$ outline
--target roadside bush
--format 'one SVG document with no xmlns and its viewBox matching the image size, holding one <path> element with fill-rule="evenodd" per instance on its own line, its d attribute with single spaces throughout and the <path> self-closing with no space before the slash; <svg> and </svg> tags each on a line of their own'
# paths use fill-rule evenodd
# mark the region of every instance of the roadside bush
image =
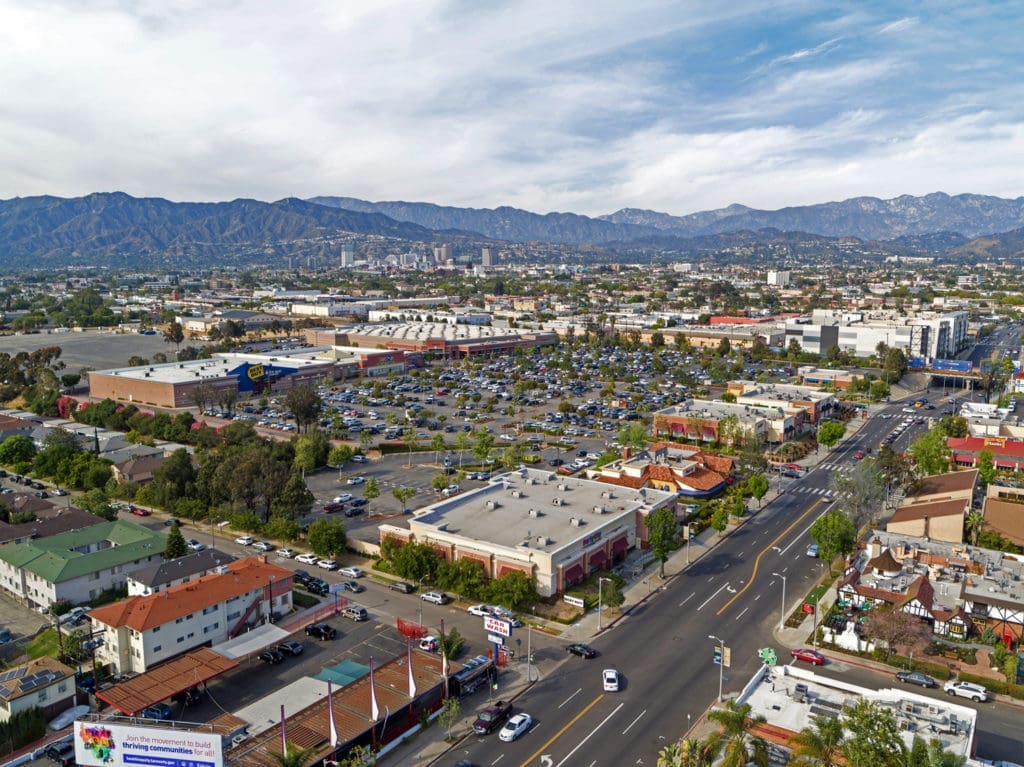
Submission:
<svg viewBox="0 0 1024 767">
<path fill-rule="evenodd" d="M 957 677 L 959 680 L 966 681 L 981 685 L 993 693 L 1008 695 L 1017 699 L 1024 699 L 1024 685 L 1012 684 L 1002 680 L 994 680 L 987 677 L 983 677 L 964 672 L 960 672 Z"/>
<path fill-rule="evenodd" d="M 293 589 L 292 596 L 292 600 L 294 605 L 299 608 L 304 609 L 317 606 L 321 601 L 315 596 L 311 594 L 299 591 Z"/>
</svg>

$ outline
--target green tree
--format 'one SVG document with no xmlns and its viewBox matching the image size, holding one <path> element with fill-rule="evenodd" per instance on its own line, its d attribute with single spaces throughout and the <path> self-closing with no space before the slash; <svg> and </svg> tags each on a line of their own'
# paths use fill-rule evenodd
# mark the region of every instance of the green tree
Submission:
<svg viewBox="0 0 1024 767">
<path fill-rule="evenodd" d="M 826 420 L 819 426 L 817 434 L 817 441 L 828 448 L 834 447 L 846 433 L 846 426 L 839 422 L 831 420 Z"/>
<path fill-rule="evenodd" d="M 443 656 L 449 659 L 456 657 L 464 645 L 465 640 L 454 626 L 447 631 L 439 633 L 439 650 Z"/>
<path fill-rule="evenodd" d="M 181 532 L 179 525 L 175 521 L 171 526 L 166 542 L 163 556 L 165 560 L 171 560 L 179 558 L 186 555 L 189 550 L 185 540 Z"/>
<path fill-rule="evenodd" d="M 418 438 L 416 430 L 411 427 L 407 427 L 402 434 L 402 440 L 408 449 L 408 455 L 407 468 L 411 468 L 411 458 L 413 450 L 418 446 Z"/>
<path fill-rule="evenodd" d="M 96 488 L 87 491 L 77 498 L 76 503 L 80 508 L 93 514 L 109 521 L 115 521 L 117 518 L 117 509 L 110 502 L 109 498 L 103 490 Z"/>
<path fill-rule="evenodd" d="M 865 698 L 859 698 L 855 705 L 846 709 L 842 718 L 842 723 L 847 736 L 843 744 L 843 753 L 849 767 L 904 767 L 906 759 L 899 728 L 893 711 Z"/>
<path fill-rule="evenodd" d="M 389 549 L 388 558 L 394 572 L 401 577 L 421 583 L 434 583 L 440 564 L 440 557 L 431 545 L 427 543 L 409 542 Z"/>
<path fill-rule="evenodd" d="M 301 536 L 301 524 L 297 520 L 286 517 L 276 515 L 272 515 L 264 527 L 262 532 L 270 539 L 289 542 L 289 543 L 297 541 Z"/>
<path fill-rule="evenodd" d="M 481 563 L 472 559 L 462 559 L 454 561 L 442 560 L 438 566 L 436 581 L 438 587 L 455 593 L 463 598 L 483 598 L 488 582 L 487 576 Z"/>
<path fill-rule="evenodd" d="M 168 325 L 163 334 L 165 342 L 174 344 L 176 348 L 176 352 L 180 348 L 180 344 L 184 341 L 184 332 L 181 324 L 176 321 Z"/>
<path fill-rule="evenodd" d="M 752 724 L 765 722 L 764 716 L 750 717 L 751 705 L 746 703 L 739 705 L 734 701 L 727 701 L 722 708 L 715 708 L 708 712 L 707 719 L 722 726 L 722 754 L 720 763 L 721 767 L 744 767 L 751 763 L 759 767 L 768 767 L 768 749 L 764 739 L 749 736 L 749 728 Z"/>
<path fill-rule="evenodd" d="M 535 601 L 537 597 L 533 579 L 525 573 L 520 571 L 509 571 L 495 579 L 489 581 L 487 589 L 489 599 L 499 605 L 512 609 L 519 609 Z"/>
<path fill-rule="evenodd" d="M 664 578 L 664 567 L 669 555 L 672 550 L 675 539 L 677 527 L 677 521 L 674 507 L 664 506 L 646 515 L 644 521 L 648 529 L 648 541 L 653 555 L 659 562 L 659 577 Z"/>
<path fill-rule="evenodd" d="M 811 537 L 819 547 L 819 552 L 822 558 L 829 563 L 829 569 L 831 575 L 831 562 L 836 556 L 852 552 L 856 544 L 856 529 L 853 522 L 845 512 L 834 507 L 814 521 L 809 532 Z"/>
<path fill-rule="evenodd" d="M 328 557 L 340 555 L 345 551 L 347 540 L 344 523 L 340 520 L 326 519 L 318 519 L 310 525 L 307 535 L 308 544 L 315 554 L 321 557 Z"/>
<path fill-rule="evenodd" d="M 343 444 L 333 447 L 329 452 L 327 459 L 328 465 L 335 467 L 340 467 L 354 455 L 354 450 L 350 444 Z"/>
<path fill-rule="evenodd" d="M 455 443 L 456 448 L 459 452 L 459 462 L 460 468 L 463 464 L 464 454 L 466 450 L 470 448 L 471 444 L 471 439 L 468 433 L 464 431 L 461 431 L 456 434 Z"/>
<path fill-rule="evenodd" d="M 307 384 L 301 384 L 288 390 L 284 399 L 285 406 L 292 414 L 299 432 L 303 431 L 310 425 L 316 422 L 323 405 L 321 398 L 313 387 Z"/>
<path fill-rule="evenodd" d="M 643 450 L 649 442 L 649 434 L 642 422 L 635 421 L 619 430 L 618 437 L 619 444 L 634 450 Z"/>
<path fill-rule="evenodd" d="M 495 443 L 495 437 L 483 427 L 482 427 L 474 432 L 474 442 L 472 450 L 474 458 L 483 463 L 489 459 Z"/>
<path fill-rule="evenodd" d="M 408 501 L 418 493 L 415 487 L 401 486 L 392 489 L 392 496 L 405 508 Z"/>
<path fill-rule="evenodd" d="M 452 729 L 459 720 L 461 713 L 461 706 L 458 698 L 454 696 L 449 695 L 445 700 L 441 710 L 438 715 L 439 724 L 446 730 L 448 742 L 452 740 Z"/>
<path fill-rule="evenodd" d="M 929 476 L 948 472 L 951 452 L 946 442 L 946 435 L 942 429 L 933 428 L 915 439 L 909 447 L 908 451 L 916 463 L 919 476 Z"/>
<path fill-rule="evenodd" d="M 36 451 L 33 441 L 29 437 L 22 435 L 13 435 L 4 440 L 0 445 L 0 464 L 11 466 L 32 461 Z"/>
<path fill-rule="evenodd" d="M 443 433 L 437 432 L 439 433 L 435 433 L 431 441 L 431 448 L 434 452 L 434 462 L 438 463 L 438 454 L 446 449 L 446 445 Z"/>
<path fill-rule="evenodd" d="M 431 486 L 435 491 L 440 492 L 446 488 L 449 484 L 448 476 L 442 473 L 434 475 L 431 480 Z"/>
<path fill-rule="evenodd" d="M 760 509 L 761 501 L 769 489 L 769 482 L 766 476 L 762 473 L 756 473 L 749 477 L 746 482 L 746 487 L 751 496 L 757 500 Z"/>
<path fill-rule="evenodd" d="M 300 517 L 307 513 L 314 502 L 315 498 L 309 489 L 302 475 L 297 471 L 293 471 L 284 484 L 271 500 L 271 514 L 293 519 Z"/>
<path fill-rule="evenodd" d="M 871 516 L 879 511 L 886 495 L 886 481 L 875 458 L 866 457 L 856 463 L 850 471 L 845 473 L 837 472 L 832 473 L 829 486 L 839 499 L 842 506 L 849 514 L 855 528 L 858 528 L 866 523 Z"/>
<path fill-rule="evenodd" d="M 273 759 L 277 767 L 309 767 L 313 760 L 312 758 L 316 750 L 314 747 L 303 749 L 296 746 L 292 742 L 287 742 L 284 753 L 272 751 L 268 751 L 269 756 Z"/>
<path fill-rule="evenodd" d="M 381 493 L 379 485 L 377 481 L 374 477 L 369 477 L 366 481 L 363 494 L 365 499 L 368 501 L 372 501 L 379 497 Z"/>
<path fill-rule="evenodd" d="M 843 729 L 838 719 L 816 713 L 811 719 L 811 723 L 790 739 L 791 763 L 821 767 L 838 767 L 842 762 Z"/>
<path fill-rule="evenodd" d="M 983 489 L 996 480 L 997 472 L 992 451 L 985 449 L 979 452 L 978 462 L 979 478 Z"/>
<path fill-rule="evenodd" d="M 61 463 L 82 452 L 82 446 L 77 436 L 71 432 L 61 428 L 55 428 L 49 430 L 44 439 L 44 448 L 35 456 L 33 465 L 34 471 L 43 476 L 51 477 L 56 474 Z"/>
</svg>

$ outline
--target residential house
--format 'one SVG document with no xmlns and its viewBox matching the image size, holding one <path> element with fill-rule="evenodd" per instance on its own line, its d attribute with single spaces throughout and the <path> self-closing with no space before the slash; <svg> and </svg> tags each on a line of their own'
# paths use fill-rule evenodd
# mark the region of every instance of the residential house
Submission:
<svg viewBox="0 0 1024 767">
<path fill-rule="evenodd" d="M 112 471 L 115 480 L 119 482 L 133 482 L 137 484 L 144 484 L 152 480 L 154 471 L 165 462 L 165 457 L 161 454 L 133 458 L 113 466 Z"/>
<path fill-rule="evenodd" d="M 925 477 L 914 494 L 906 496 L 887 524 L 886 529 L 889 533 L 937 540 L 952 543 L 962 542 L 966 515 L 970 512 L 974 490 L 978 477 L 978 470 L 969 470 Z"/>
<path fill-rule="evenodd" d="M 195 580 L 210 573 L 222 570 L 223 566 L 236 560 L 233 555 L 213 549 L 209 548 L 172 560 L 161 561 L 135 571 L 128 578 L 128 596 L 144 596 Z"/>
<path fill-rule="evenodd" d="M 36 707 L 42 708 L 47 719 L 54 717 L 74 704 L 76 689 L 73 669 L 48 656 L 42 656 L 3 671 L 0 675 L 0 721 L 6 722 L 15 714 Z"/>
<path fill-rule="evenodd" d="M 658 490 L 675 493 L 682 497 L 707 498 L 724 489 L 730 480 L 733 462 L 730 458 L 709 453 L 692 446 L 668 442 L 659 442 L 634 455 L 628 448 L 624 450 L 623 458 L 604 465 L 595 479 L 600 482 L 632 488 L 650 487 Z"/>
</svg>

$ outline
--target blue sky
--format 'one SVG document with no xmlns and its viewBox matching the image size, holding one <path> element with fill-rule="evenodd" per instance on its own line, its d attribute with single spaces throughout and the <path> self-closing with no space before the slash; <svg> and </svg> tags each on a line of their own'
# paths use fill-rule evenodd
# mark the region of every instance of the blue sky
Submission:
<svg viewBox="0 0 1024 767">
<path fill-rule="evenodd" d="M 1024 171 L 1024 6 L 1019 2 L 878 3 L 758 2 L 614 2 L 385 0 L 282 3 L 235 0 L 48 0 L 0 1 L 0 197 L 116 191 L 186 200 L 336 195 L 481 207 L 512 205 L 540 212 L 568 210 L 595 215 L 633 206 L 680 214 L 738 203 L 771 209 L 865 195 L 884 197 L 938 191 L 1020 197 Z"/>
</svg>

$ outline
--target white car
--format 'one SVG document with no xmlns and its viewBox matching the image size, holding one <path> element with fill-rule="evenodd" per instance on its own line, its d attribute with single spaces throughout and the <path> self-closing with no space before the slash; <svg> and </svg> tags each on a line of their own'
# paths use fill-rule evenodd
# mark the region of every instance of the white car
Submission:
<svg viewBox="0 0 1024 767">
<path fill-rule="evenodd" d="M 476 605 L 470 606 L 467 610 L 468 613 L 475 616 L 482 617 L 491 615 L 491 609 L 486 605 Z"/>
<path fill-rule="evenodd" d="M 302 554 L 295 557 L 295 561 L 303 564 L 314 565 L 318 563 L 319 557 L 313 554 L 306 553 L 308 554 Z"/>
<path fill-rule="evenodd" d="M 618 692 L 620 687 L 620 678 L 617 670 L 611 669 L 605 669 L 602 673 L 603 690 L 606 692 Z"/>
<path fill-rule="evenodd" d="M 986 688 L 974 683 L 963 681 L 950 680 L 944 683 L 943 690 L 951 696 L 958 696 L 967 698 L 977 702 L 982 702 L 987 700 L 988 692 Z"/>
<path fill-rule="evenodd" d="M 204 544 L 195 539 L 189 539 L 186 543 L 187 547 L 192 551 L 197 552 L 202 551 L 206 548 Z"/>
<path fill-rule="evenodd" d="M 350 493 L 345 493 L 335 497 L 333 500 L 334 503 L 344 503 L 348 502 L 352 500 L 354 496 Z"/>
<path fill-rule="evenodd" d="M 351 477 L 345 483 L 350 486 L 359 485 L 365 483 L 366 479 L 362 476 L 357 476 Z"/>
<path fill-rule="evenodd" d="M 437 651 L 439 644 L 437 637 L 432 635 L 428 635 L 419 640 L 419 649 L 428 652 L 433 652 Z"/>
<path fill-rule="evenodd" d="M 460 492 L 460 486 L 457 484 L 451 484 L 444 489 L 441 494 L 445 497 L 450 497 Z"/>
<path fill-rule="evenodd" d="M 274 550 L 274 545 L 267 541 L 263 541 L 261 540 L 252 545 L 254 549 L 263 552 L 268 552 Z"/>
<path fill-rule="evenodd" d="M 515 740 L 529 729 L 532 724 L 532 719 L 527 713 L 519 713 L 512 716 L 501 729 L 499 733 L 499 739 L 504 742 L 511 742 Z"/>
<path fill-rule="evenodd" d="M 349 566 L 340 569 L 340 574 L 349 578 L 359 578 L 363 577 L 364 573 L 359 567 Z"/>
<path fill-rule="evenodd" d="M 282 558 L 289 559 L 295 557 L 295 551 L 289 548 L 282 548 L 277 551 L 277 557 Z"/>
<path fill-rule="evenodd" d="M 351 459 L 353 462 L 362 464 L 367 462 L 366 456 L 362 454 L 354 454 Z"/>
<path fill-rule="evenodd" d="M 317 567 L 328 570 L 333 571 L 338 569 L 338 565 L 334 560 L 326 559 L 322 559 L 317 562 Z"/>
<path fill-rule="evenodd" d="M 242 546 L 249 546 L 253 544 L 255 540 L 252 536 L 248 535 L 243 535 L 235 538 L 235 543 Z"/>
</svg>

